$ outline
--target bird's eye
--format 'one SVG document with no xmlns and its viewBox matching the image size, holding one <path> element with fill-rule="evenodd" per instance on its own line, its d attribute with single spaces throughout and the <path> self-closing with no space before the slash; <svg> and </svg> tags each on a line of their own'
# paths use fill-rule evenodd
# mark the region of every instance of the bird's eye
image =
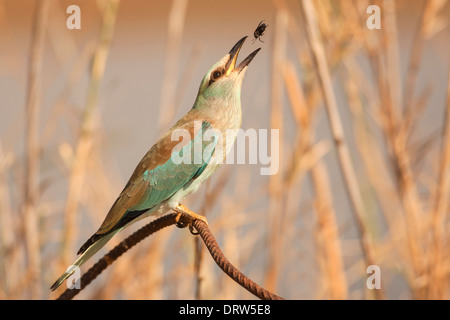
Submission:
<svg viewBox="0 0 450 320">
<path fill-rule="evenodd" d="M 217 70 L 215 71 L 214 71 L 212 75 L 212 79 L 215 80 L 221 77 L 223 73 L 222 74 L 222 70 Z"/>
<path fill-rule="evenodd" d="M 224 70 L 222 69 L 216 69 L 216 70 L 212 72 L 210 78 L 209 85 L 216 81 L 218 79 L 224 74 Z"/>
</svg>

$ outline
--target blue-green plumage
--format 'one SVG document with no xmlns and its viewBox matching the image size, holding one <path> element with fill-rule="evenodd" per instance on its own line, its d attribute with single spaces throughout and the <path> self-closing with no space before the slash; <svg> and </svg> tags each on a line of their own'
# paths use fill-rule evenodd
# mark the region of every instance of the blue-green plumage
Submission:
<svg viewBox="0 0 450 320">
<path fill-rule="evenodd" d="M 181 189 L 189 186 L 204 170 L 208 164 L 214 152 L 214 148 L 212 149 L 210 154 L 206 158 L 201 156 L 200 163 L 196 163 L 193 159 L 194 145 L 200 142 L 202 153 L 207 146 L 213 144 L 214 147 L 217 143 L 217 138 L 212 141 L 201 141 L 206 130 L 211 129 L 211 124 L 204 120 L 202 127 L 193 139 L 178 152 L 173 152 L 171 157 L 164 163 L 151 170 L 146 170 L 141 178 L 148 183 L 147 189 L 139 202 L 128 209 L 129 212 L 137 211 L 148 210 L 168 199 Z M 183 158 L 187 154 L 191 154 L 187 157 L 192 161 L 177 163 L 176 159 Z"/>
<path fill-rule="evenodd" d="M 200 186 L 218 167 L 223 160 L 231 145 L 223 145 L 235 139 L 235 132 L 241 125 L 241 111 L 240 94 L 243 77 L 247 66 L 259 50 L 253 52 L 236 67 L 236 58 L 246 38 L 245 36 L 234 46 L 230 52 L 210 69 L 201 82 L 197 98 L 192 109 L 155 143 L 139 163 L 125 187 L 111 208 L 102 224 L 95 234 L 88 239 L 78 252 L 80 256 L 74 263 L 52 286 L 53 291 L 80 266 L 96 253 L 101 248 L 120 230 L 134 222 L 147 216 L 161 214 L 178 206 L 182 200 L 191 193 L 196 191 Z M 173 136 L 180 131 L 187 133 L 189 138 L 185 141 L 179 141 Z M 209 133 L 209 139 L 204 139 L 205 133 Z M 215 159 L 220 155 L 223 159 Z M 222 154 L 216 151 L 222 149 Z M 226 135 L 232 132 L 231 137 Z"/>
<path fill-rule="evenodd" d="M 202 139 L 206 131 L 212 129 L 211 124 L 207 121 L 202 121 L 200 130 L 194 135 L 193 139 L 189 139 L 187 144 L 182 147 L 181 150 L 172 152 L 170 158 L 165 162 L 158 165 L 152 170 L 146 169 L 141 176 L 137 176 L 133 181 L 140 181 L 144 186 L 145 190 L 136 203 L 128 208 L 121 218 L 106 232 L 100 234 L 96 233 L 80 248 L 79 253 L 80 255 L 101 236 L 115 231 L 122 228 L 148 211 L 159 205 L 170 198 L 176 193 L 183 189 L 187 188 L 203 173 L 209 162 L 214 152 L 218 139 L 217 135 L 213 135 L 213 140 L 208 140 Z M 192 126 L 188 125 L 177 128 L 182 131 L 187 132 L 189 127 L 195 127 L 196 123 Z M 201 151 L 202 157 L 196 156 L 196 146 Z M 205 149 L 209 154 L 204 154 Z"/>
</svg>

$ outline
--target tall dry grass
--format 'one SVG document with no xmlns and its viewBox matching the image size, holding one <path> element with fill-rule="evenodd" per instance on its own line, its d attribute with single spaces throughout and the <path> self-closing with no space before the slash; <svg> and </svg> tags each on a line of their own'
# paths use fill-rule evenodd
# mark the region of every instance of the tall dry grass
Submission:
<svg viewBox="0 0 450 320">
<path fill-rule="evenodd" d="M 450 75 L 448 47 L 434 40 L 449 33 L 450 3 L 444 0 L 416 1 L 412 9 L 408 1 L 275 0 L 271 3 L 259 4 L 267 15 L 254 22 L 265 19 L 269 26 L 263 38 L 263 48 L 249 68 L 242 92 L 243 106 L 261 114 L 253 119 L 243 119 L 243 129 L 256 122 L 280 131 L 280 154 L 278 175 L 263 177 L 250 165 L 226 165 L 197 193 L 185 201 L 188 207 L 207 216 L 210 226 L 228 259 L 252 279 L 287 299 L 315 298 L 320 299 L 449 299 L 449 275 L 450 111 Z M 90 7 L 98 13 L 88 40 L 81 46 L 66 32 L 54 27 L 67 16 L 62 8 L 35 6 L 26 61 L 27 69 L 24 105 L 19 113 L 26 129 L 23 133 L 14 125 L 4 129 L 0 144 L 0 299 L 56 298 L 47 288 L 75 257 L 76 249 L 98 226 L 125 183 L 114 159 L 106 157 L 108 144 L 115 153 L 123 152 L 107 133 L 104 115 L 115 110 L 100 106 L 100 101 L 111 93 L 110 87 L 102 85 L 108 68 L 114 69 L 114 42 L 121 43 L 116 34 L 125 26 L 119 15 L 131 4 L 117 1 L 98 1 Z M 157 233 L 128 252 L 79 295 L 79 299 L 239 299 L 252 297 L 219 270 L 197 239 L 184 229 L 170 228 Z M 161 80 L 159 96 L 151 110 L 153 135 L 166 129 L 187 106 L 181 105 L 193 82 L 197 85 L 197 70 L 207 56 L 208 44 L 197 39 L 191 52 L 183 48 L 189 30 L 191 1 L 175 0 L 168 5 L 161 29 L 145 29 L 165 37 L 166 47 L 151 49 L 165 51 L 162 74 L 148 74 Z M 49 86 L 41 81 L 50 56 L 57 58 L 64 83 L 47 113 Z M 427 59 L 435 50 L 446 73 L 445 86 L 433 80 Z M 382 30 L 370 30 L 366 28 L 367 8 L 371 4 L 380 5 L 382 15 Z M 381 266 L 382 290 L 369 290 L 366 285 L 368 265 Z M 0 1 L 0 29 L 8 31 L 8 5 Z M 81 87 L 85 99 L 81 106 L 74 106 L 70 95 Z M 123 130 L 119 134 L 129 139 L 151 139 L 147 126 L 140 137 L 128 137 Z M 133 229 L 123 231 L 106 246 L 108 250 Z M 0 33 L 1 41 L 14 39 L 14 32 Z M 62 123 L 70 138 L 58 141 Z M 2 77 L 15 77 L 11 68 L 0 70 Z M 267 85 L 254 76 L 267 73 Z M 26 141 L 19 151 L 13 141 Z M 243 30 L 234 39 L 250 33 L 254 30 Z M 407 18 L 401 11 L 407 9 L 413 14 Z M 69 68 L 65 65 L 70 58 L 75 63 Z M 63 192 L 51 191 L 54 185 Z M 404 23 L 414 27 L 407 30 Z"/>
</svg>

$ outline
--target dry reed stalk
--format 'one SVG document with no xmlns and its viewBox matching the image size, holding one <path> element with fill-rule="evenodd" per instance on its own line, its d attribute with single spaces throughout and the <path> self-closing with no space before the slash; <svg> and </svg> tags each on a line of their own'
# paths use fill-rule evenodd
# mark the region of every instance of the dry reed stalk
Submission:
<svg viewBox="0 0 450 320">
<path fill-rule="evenodd" d="M 426 38 L 436 31 L 435 29 L 436 25 L 435 23 L 436 17 L 439 12 L 446 3 L 446 0 L 428 0 L 424 2 L 424 6 L 420 20 L 414 39 L 413 45 L 410 52 L 409 65 L 407 69 L 406 81 L 403 93 L 404 107 L 404 112 L 408 113 L 413 106 L 414 96 L 421 61 Z"/>
<path fill-rule="evenodd" d="M 76 216 L 83 189 L 86 167 L 90 156 L 93 140 L 94 118 L 98 103 L 99 88 L 102 79 L 113 34 L 119 0 L 111 0 L 106 3 L 103 13 L 102 24 L 100 34 L 99 43 L 94 53 L 90 73 L 90 80 L 85 107 L 83 110 L 78 139 L 76 144 L 72 166 L 70 170 L 69 182 L 64 215 L 64 224 L 62 257 L 62 263 L 67 266 L 73 254 L 73 248 L 76 237 Z"/>
<path fill-rule="evenodd" d="M 449 284 L 448 279 L 448 269 L 445 268 L 445 254 L 447 250 L 445 247 L 445 232 L 444 227 L 448 217 L 449 203 L 448 195 L 450 194 L 450 67 L 449 69 L 447 84 L 447 93 L 446 104 L 444 114 L 444 123 L 441 140 L 440 161 L 438 176 L 437 189 L 435 194 L 434 205 L 431 214 L 431 229 L 433 237 L 431 248 L 431 255 L 429 258 L 429 280 L 427 297 L 431 299 L 446 299 L 448 294 L 447 289 Z"/>
<path fill-rule="evenodd" d="M 419 100 L 415 104 L 414 94 L 425 37 L 426 32 L 422 30 L 426 24 L 429 29 L 433 25 L 432 18 L 437 12 L 436 8 L 441 5 L 442 1 L 436 2 L 430 2 L 425 3 L 426 10 L 423 11 L 418 31 L 415 37 L 406 79 L 406 84 L 403 94 L 405 106 L 403 113 L 400 111 L 402 98 L 398 93 L 398 82 L 400 77 L 398 68 L 395 64 L 396 60 L 392 58 L 394 50 L 389 46 L 391 34 L 390 29 L 395 27 L 394 22 L 391 16 L 395 16 L 395 9 L 392 2 L 386 2 L 388 16 L 386 20 L 389 27 L 382 31 L 382 38 L 372 34 L 367 36 L 365 44 L 371 62 L 372 70 L 376 76 L 380 98 L 380 109 L 382 116 L 381 126 L 393 170 L 393 179 L 396 184 L 396 191 L 404 213 L 404 222 L 392 225 L 391 235 L 393 239 L 393 231 L 401 226 L 405 228 L 401 232 L 406 234 L 407 260 L 405 266 L 414 297 L 424 297 L 424 271 L 425 264 L 423 258 L 423 237 L 426 230 L 423 223 L 423 208 L 424 204 L 420 197 L 417 186 L 415 181 L 413 151 L 408 143 L 418 119 L 418 113 L 424 110 L 420 103 L 425 103 L 428 90 L 424 90 Z M 419 107 L 413 108 L 414 104 Z"/>
<path fill-rule="evenodd" d="M 203 254 L 203 247 L 201 244 L 200 240 L 198 238 L 194 238 L 194 282 L 195 280 L 194 296 L 195 300 L 201 300 L 202 298 L 202 283 L 203 279 L 201 275 L 202 268 Z"/>
<path fill-rule="evenodd" d="M 346 190 L 349 196 L 355 218 L 360 235 L 360 242 L 367 266 L 375 264 L 375 255 L 371 237 L 369 233 L 364 219 L 365 211 L 355 172 L 352 164 L 348 148 L 345 138 L 337 105 L 333 90 L 329 69 L 323 46 L 320 39 L 314 7 L 311 0 L 302 0 L 303 15 L 306 22 L 308 40 L 313 56 L 314 65 L 317 71 L 330 125 L 337 151 L 340 168 L 344 178 Z M 377 298 L 384 298 L 383 290 L 375 290 Z"/>
<path fill-rule="evenodd" d="M 164 77 L 162 82 L 159 111 L 160 110 L 158 125 L 160 130 L 166 130 L 175 115 L 176 105 L 174 104 L 177 85 L 176 84 L 180 52 L 183 29 L 187 8 L 187 0 L 173 0 L 169 14 L 168 23 L 168 32 L 167 39 L 166 56 L 164 70 Z"/>
<path fill-rule="evenodd" d="M 287 42 L 287 31 L 288 15 L 286 10 L 277 10 L 275 18 L 274 29 L 273 55 L 271 75 L 271 99 L 270 103 L 271 107 L 270 125 L 271 129 L 279 130 L 279 141 L 271 141 L 271 143 L 279 143 L 279 163 L 275 166 L 279 168 L 279 172 L 275 175 L 271 175 L 269 179 L 269 205 L 267 247 L 269 248 L 267 270 L 265 274 L 264 285 L 269 291 L 277 291 L 278 279 L 280 272 L 280 256 L 282 251 L 280 239 L 280 231 L 282 231 L 282 220 L 280 216 L 283 214 L 283 204 L 282 200 L 283 192 L 283 152 L 283 112 L 282 108 L 283 102 L 283 81 L 280 70 L 282 70 L 284 58 L 286 54 Z"/>
<path fill-rule="evenodd" d="M 423 246 L 423 242 L 426 230 L 426 225 L 423 225 L 423 205 L 420 198 L 412 171 L 410 158 L 405 149 L 403 148 L 406 143 L 404 135 L 396 147 L 394 156 L 396 163 L 399 176 L 399 186 L 403 208 L 405 215 L 407 244 L 409 252 L 410 266 L 406 266 L 409 270 L 409 278 L 414 297 L 422 300 L 426 294 L 425 288 L 426 282 L 423 281 L 425 274 L 426 261 L 423 258 L 425 254 Z"/>
<path fill-rule="evenodd" d="M 93 51 L 93 47 L 92 43 L 85 46 L 77 58 L 71 70 L 65 85 L 55 103 L 50 114 L 47 119 L 45 127 L 42 133 L 42 145 L 49 145 L 51 138 L 55 136 L 55 131 L 57 128 L 58 121 L 63 117 L 68 110 L 65 108 L 71 92 L 77 83 L 79 83 L 81 77 L 86 66 L 89 65 L 89 59 Z M 62 160 L 69 160 L 69 158 L 66 158 Z M 70 161 L 66 161 L 67 166 Z M 52 41 L 57 42 L 57 39 Z"/>
<path fill-rule="evenodd" d="M 321 263 L 326 279 L 327 291 L 328 292 L 327 298 L 340 300 L 348 298 L 348 286 L 343 263 L 341 247 L 335 211 L 333 207 L 332 194 L 328 175 L 326 167 L 322 161 L 318 161 L 315 166 L 311 168 L 310 173 L 316 198 L 314 205 L 317 217 L 316 234 L 316 238 L 318 250 L 318 258 Z"/>
<path fill-rule="evenodd" d="M 175 273 L 173 277 L 168 276 L 169 273 L 164 263 L 173 253 L 182 251 L 180 247 L 170 245 L 170 238 L 179 230 L 175 229 L 159 234 L 141 249 L 135 256 L 129 257 L 128 262 L 116 270 L 110 278 L 114 278 L 116 274 L 119 275 L 128 274 L 122 277 L 122 281 L 116 284 L 120 287 L 127 283 L 132 282 L 137 290 L 128 296 L 132 299 L 141 299 L 144 297 L 148 299 L 165 299 L 165 292 L 172 282 L 179 280 L 181 284 L 185 278 L 180 274 Z M 149 281 L 137 281 L 134 279 L 141 279 L 144 277 Z M 127 272 L 135 266 L 134 272 Z M 175 262 L 175 267 L 178 265 Z"/>
<path fill-rule="evenodd" d="M 382 148 L 377 142 L 374 136 L 375 134 L 367 122 L 365 109 L 360 94 L 364 93 L 364 96 L 371 110 L 375 110 L 375 106 L 378 106 L 377 97 L 370 92 L 370 88 L 362 85 L 367 81 L 356 64 L 347 60 L 346 62 L 345 89 L 348 101 L 349 108 L 352 116 L 353 128 L 357 150 L 361 157 L 364 168 L 371 187 L 374 191 L 374 195 L 379 203 L 383 216 L 391 233 L 394 232 L 390 229 L 397 224 L 393 222 L 400 216 L 396 212 L 396 208 L 400 205 L 396 194 L 396 190 L 392 183 L 381 152 Z M 373 150 L 380 150 L 375 152 Z"/>
<path fill-rule="evenodd" d="M 383 37 L 382 45 L 378 47 L 372 43 L 368 51 L 373 62 L 372 65 L 374 72 L 377 76 L 383 115 L 382 126 L 395 175 L 393 180 L 397 182 L 397 192 L 403 207 L 405 223 L 391 225 L 396 229 L 403 224 L 405 228 L 408 253 L 406 267 L 410 284 L 415 297 L 422 298 L 427 295 L 425 285 L 431 285 L 425 274 L 427 261 L 423 259 L 424 255 L 424 237 L 427 230 L 427 223 L 423 223 L 424 217 L 424 209 L 431 200 L 422 200 L 418 190 L 418 184 L 416 176 L 415 163 L 423 159 L 425 151 L 416 149 L 408 145 L 408 141 L 412 135 L 420 117 L 425 109 L 427 99 L 430 93 L 430 85 L 424 89 L 418 99 L 415 98 L 416 85 L 422 54 L 426 39 L 438 29 L 438 13 L 446 1 L 430 1 L 425 3 L 423 13 L 413 43 L 403 96 L 405 101 L 402 117 L 399 116 L 401 99 L 394 94 L 395 90 L 392 86 L 392 77 L 400 78 L 398 74 L 393 74 L 394 71 L 398 73 L 398 68 L 389 56 L 389 41 L 391 36 L 390 27 L 386 28 Z M 388 13 L 395 14 L 395 9 L 391 8 Z M 426 140 L 424 146 L 430 145 Z M 388 24 L 391 19 L 387 19 Z"/>
<path fill-rule="evenodd" d="M 289 35 L 291 39 L 295 39 L 296 40 L 289 43 L 294 46 L 297 52 L 298 53 L 302 52 L 302 41 L 303 37 L 301 29 L 297 22 L 297 16 L 296 14 L 300 11 L 296 2 L 291 2 L 289 7 L 285 0 L 272 0 L 276 10 L 285 12 L 288 16 L 288 21 L 287 30 Z M 297 8 L 293 8 L 294 5 Z"/>
<path fill-rule="evenodd" d="M 28 71 L 28 84 L 27 95 L 25 133 L 26 144 L 25 151 L 25 169 L 23 217 L 28 263 L 28 271 L 30 275 L 30 289 L 31 297 L 35 299 L 40 297 L 41 291 L 40 287 L 41 265 L 39 231 L 38 203 L 39 195 L 38 185 L 39 181 L 40 154 L 39 133 L 39 117 L 40 109 L 41 85 L 42 81 L 41 77 L 47 21 L 48 22 L 49 0 L 36 3 L 30 53 L 29 57 L 30 61 Z"/>
<path fill-rule="evenodd" d="M 387 231 L 385 236 L 382 228 L 378 234 L 383 235 L 380 246 L 377 249 L 377 261 L 384 271 L 391 264 L 392 269 L 398 268 L 400 265 L 409 264 L 409 255 L 404 253 L 404 240 L 406 232 L 404 221 L 404 217 L 398 212 L 401 207 L 400 199 L 398 199 L 396 186 L 390 175 L 390 172 L 383 157 L 384 150 L 382 145 L 376 141 L 375 132 L 367 122 L 365 113 L 368 108 L 363 104 L 360 94 L 364 92 L 369 106 L 369 110 L 374 110 L 378 104 L 375 99 L 368 98 L 366 90 L 360 89 L 365 80 L 362 80 L 361 75 L 356 64 L 350 64 L 347 71 L 345 83 L 345 88 L 352 117 L 353 128 L 357 146 L 357 150 L 361 157 L 364 169 L 369 182 L 365 194 L 366 199 L 373 197 L 376 202 L 372 210 L 372 219 L 377 219 L 377 203 L 379 206 L 380 212 L 386 224 Z M 350 268 L 348 272 L 352 274 L 355 268 L 361 270 L 361 263 L 356 263 L 354 269 Z M 387 282 L 383 280 L 383 288 Z"/>
<path fill-rule="evenodd" d="M 203 258 L 203 247 L 199 238 L 195 236 L 194 241 L 194 271 L 193 269 L 195 286 L 194 292 L 194 296 L 196 300 L 200 300 L 202 297 L 202 286 L 201 286 L 203 279 L 201 275 Z M 214 193 L 211 189 L 211 180 L 208 180 L 205 184 L 205 199 L 203 203 L 202 208 L 200 211 L 200 215 L 204 215 L 208 212 L 211 212 L 214 203 L 211 199 Z M 223 185 L 219 185 L 219 187 L 223 187 Z"/>
<path fill-rule="evenodd" d="M 231 254 L 229 258 L 236 262 L 240 266 L 246 264 L 242 261 L 247 258 L 246 249 L 253 249 L 256 245 L 257 238 L 248 237 L 254 227 L 261 219 L 261 215 L 257 218 L 252 219 L 253 216 L 245 209 L 260 198 L 261 191 L 268 186 L 260 186 L 255 191 L 250 184 L 251 173 L 243 167 L 225 166 L 220 169 L 218 178 L 215 183 L 208 201 L 212 204 L 219 203 L 219 211 L 213 220 L 209 220 L 211 229 L 214 229 L 223 244 L 223 249 Z M 246 297 L 244 292 L 237 290 L 234 283 L 228 279 L 219 276 L 215 271 L 215 267 L 209 259 L 204 259 L 206 263 L 202 266 L 203 286 L 202 292 L 204 297 L 212 297 L 220 299 L 238 299 Z M 230 176 L 230 170 L 237 170 L 236 177 L 233 187 L 234 192 L 231 194 L 224 193 L 224 189 Z M 245 236 L 237 231 L 245 227 Z M 217 288 L 222 288 L 218 292 Z M 243 193 L 247 196 L 242 197 Z"/>
<path fill-rule="evenodd" d="M 405 141 L 412 135 L 414 127 L 414 120 L 418 118 L 416 110 L 413 110 L 415 92 L 418 74 L 426 39 L 430 37 L 436 30 L 438 18 L 437 16 L 441 8 L 445 5 L 446 1 L 436 0 L 438 1 L 426 1 L 424 5 L 424 9 L 414 40 L 407 72 L 406 81 L 404 92 L 405 99 L 404 114 L 413 120 L 405 122 L 401 129 L 400 134 Z M 432 212 L 432 226 L 433 240 L 436 240 L 438 244 L 432 247 L 431 254 L 435 260 L 427 262 L 432 265 L 431 270 L 431 277 L 427 283 L 429 288 L 425 288 L 424 282 L 420 280 L 426 272 L 424 263 L 421 258 L 424 254 L 424 250 L 420 247 L 421 243 L 415 244 L 415 250 L 411 252 L 413 264 L 413 275 L 412 286 L 416 297 L 422 298 L 429 294 L 438 296 L 442 296 L 442 289 L 445 285 L 445 281 L 437 281 L 440 265 L 433 263 L 440 262 L 439 254 L 440 240 L 441 236 L 439 222 L 439 218 L 444 209 L 439 209 L 440 197 L 439 190 L 436 198 L 435 207 Z M 413 211 L 420 203 L 418 192 L 413 189 L 411 178 L 412 174 L 412 160 L 406 159 L 398 159 L 402 181 L 407 185 L 401 188 L 403 197 L 408 201 L 408 207 L 412 212 L 410 220 L 415 224 L 419 224 L 422 219 L 422 210 L 419 206 L 419 212 Z M 417 229 L 408 236 L 411 238 L 410 242 L 417 242 L 423 240 L 424 228 L 412 225 Z M 445 178 L 440 175 L 438 179 L 443 179 L 438 181 L 438 190 L 445 187 Z M 442 161 L 445 162 L 445 147 L 442 145 Z M 442 167 L 439 172 L 445 175 Z M 409 168 L 405 165 L 405 162 L 409 162 Z M 406 145 L 407 141 L 402 142 Z M 421 101 L 418 101 L 419 107 Z M 405 134 L 408 138 L 404 138 Z M 442 143 L 446 143 L 444 139 Z"/>
<path fill-rule="evenodd" d="M 226 218 L 225 222 L 221 227 L 221 232 L 223 245 L 222 246 L 223 251 L 228 253 L 227 255 L 230 260 L 234 262 L 235 266 L 239 269 L 241 269 L 241 261 L 240 257 L 242 252 L 239 248 L 239 243 L 244 240 L 238 238 L 237 230 L 240 226 L 238 216 L 243 210 L 236 202 L 230 201 L 223 205 L 223 214 Z M 236 291 L 232 281 L 229 281 L 229 279 L 223 278 L 221 282 L 221 294 L 222 299 L 240 299 L 238 290 Z"/>
<path fill-rule="evenodd" d="M 423 229 L 420 228 L 419 222 L 422 218 L 423 210 L 421 201 L 417 189 L 410 156 L 410 152 L 408 148 L 408 139 L 410 135 L 409 129 L 402 124 L 402 119 L 399 114 L 398 106 L 395 105 L 395 99 L 392 95 L 390 85 L 388 79 L 390 71 L 389 67 L 383 60 L 385 52 L 381 51 L 378 54 L 378 82 L 381 100 L 381 108 L 383 115 L 383 129 L 395 175 L 399 197 L 405 214 L 405 220 L 406 238 L 411 264 L 409 276 L 414 295 L 417 297 L 423 296 L 423 291 L 422 284 L 415 281 L 423 275 L 424 269 L 424 264 L 422 260 L 423 252 L 420 242 L 423 235 Z M 414 65 L 409 67 L 414 69 Z M 414 71 L 409 72 L 414 75 Z M 412 91 L 408 95 L 413 95 Z"/>
<path fill-rule="evenodd" d="M 285 165 L 287 166 L 284 183 L 289 189 L 293 184 L 302 168 L 302 162 L 303 158 L 310 148 L 310 140 L 311 120 L 310 114 L 314 113 L 315 106 L 309 107 L 314 110 L 308 110 L 302 88 L 298 78 L 295 72 L 294 66 L 289 62 L 285 62 L 283 68 L 283 76 L 289 99 L 289 105 L 297 127 L 297 135 L 296 140 L 293 146 L 293 150 L 290 164 Z"/>
<path fill-rule="evenodd" d="M 19 250 L 18 245 L 17 232 L 15 226 L 15 221 L 12 212 L 10 197 L 10 191 L 7 184 L 8 176 L 15 159 L 12 153 L 4 153 L 4 152 L 0 141 L 0 255 L 2 258 L 0 264 L 0 286 L 5 295 L 5 299 L 12 296 L 14 299 L 14 291 L 16 290 L 18 282 L 18 272 L 10 272 L 10 270 L 19 270 L 19 263 L 18 256 Z"/>
<path fill-rule="evenodd" d="M 330 299 L 346 299 L 348 295 L 348 287 L 344 269 L 335 211 L 334 212 L 333 205 L 332 195 L 326 166 L 319 159 L 310 169 L 310 173 L 315 195 L 315 210 L 317 214 L 317 241 L 319 257 L 326 279 L 327 291 Z M 291 64 L 286 64 L 284 70 L 285 85 L 287 90 L 291 107 L 295 111 L 298 130 L 302 129 L 301 136 L 301 143 L 297 150 L 301 150 L 305 153 L 308 150 L 313 148 L 314 140 L 314 133 L 312 128 L 314 111 L 316 108 L 307 106 L 301 85 L 293 67 Z"/>
<path fill-rule="evenodd" d="M 105 274 L 101 285 L 99 282 L 99 287 L 92 287 L 88 292 L 86 289 L 86 299 L 99 299 L 104 300 L 117 299 L 119 297 L 129 299 L 164 299 L 164 289 L 166 285 L 163 281 L 166 271 L 163 258 L 170 252 L 163 246 L 167 243 L 172 231 L 155 234 L 155 239 L 148 239 L 140 244 L 140 246 L 130 251 L 110 267 L 108 272 Z M 107 250 L 111 250 L 121 241 L 121 237 L 114 237 L 107 245 Z M 138 226 L 135 225 L 121 232 L 123 238 L 129 235 Z M 141 280 L 145 277 L 145 281 Z M 171 249 L 175 251 L 178 249 Z"/>
<path fill-rule="evenodd" d="M 253 204 L 262 201 L 261 195 L 255 187 L 252 172 L 244 167 L 236 168 L 236 177 L 234 191 L 231 195 L 229 201 L 222 202 L 222 210 L 227 217 L 223 224 L 223 229 L 224 249 L 231 254 L 229 258 L 236 262 L 240 269 L 253 262 L 250 255 L 253 250 L 258 247 L 260 236 L 257 236 L 260 230 L 259 226 L 264 225 L 262 216 L 256 216 L 248 209 Z M 247 293 L 236 289 L 231 282 L 227 282 L 230 287 L 231 297 L 238 299 L 244 299 L 251 296 Z M 280 255 L 279 264 L 283 269 L 285 255 Z M 279 245 L 282 245 L 281 239 L 285 237 L 280 232 L 277 236 L 279 239 Z M 231 212 L 232 224 L 228 221 Z M 258 268 L 258 272 L 263 272 L 264 268 Z M 287 231 L 282 226 L 280 222 L 281 230 Z M 242 201 L 233 201 L 241 197 Z M 263 279 L 262 274 L 259 278 Z M 263 190 L 267 190 L 267 186 Z"/>
<path fill-rule="evenodd" d="M 420 93 L 417 98 L 414 102 L 412 107 L 409 109 L 409 113 L 404 113 L 403 120 L 400 125 L 403 131 L 408 132 L 409 140 L 412 140 L 412 136 L 417 130 L 420 123 L 423 118 L 428 106 L 428 102 L 434 90 L 434 86 L 430 84 L 427 84 Z M 415 144 L 421 144 L 414 141 L 409 142 L 410 153 L 412 156 L 412 163 L 416 162 L 422 157 L 423 153 L 415 152 L 418 150 Z"/>
<path fill-rule="evenodd" d="M 417 220 L 419 204 L 413 187 L 408 154 L 406 151 L 406 139 L 405 130 L 399 130 L 401 121 L 399 106 L 394 105 L 402 98 L 395 98 L 391 91 L 390 85 L 389 81 L 393 82 L 394 77 L 388 75 L 391 70 L 387 66 L 387 61 L 392 64 L 396 60 L 392 58 L 395 53 L 391 53 L 390 59 L 385 57 L 388 34 L 384 33 L 382 38 L 379 33 L 366 33 L 366 37 L 363 40 L 364 46 L 368 55 L 372 70 L 376 80 L 378 92 L 380 98 L 378 111 L 381 116 L 381 126 L 388 152 L 393 172 L 393 180 L 395 184 L 395 192 L 403 208 L 405 221 L 392 227 L 403 227 L 406 234 L 406 239 L 410 262 L 406 267 L 409 272 L 410 283 L 414 279 L 420 267 L 418 260 L 420 249 L 416 238 L 417 234 Z M 358 2 L 360 10 L 364 9 L 367 2 L 364 3 Z M 365 17 L 360 14 L 360 23 L 365 23 Z M 393 9 L 386 10 L 392 14 Z M 392 23 L 393 19 L 388 19 L 388 22 Z M 389 65 L 395 70 L 399 68 Z M 405 183 L 405 174 L 408 181 Z M 405 188 L 409 189 L 405 192 Z"/>
<path fill-rule="evenodd" d="M 383 11 L 385 18 L 384 24 L 385 26 L 382 31 L 384 41 L 382 42 L 386 56 L 386 66 L 389 71 L 387 74 L 387 78 L 390 96 L 393 106 L 396 106 L 396 117 L 400 113 L 400 109 L 403 103 L 401 92 L 401 79 L 399 43 L 396 16 L 396 6 L 394 0 L 383 0 Z"/>
</svg>

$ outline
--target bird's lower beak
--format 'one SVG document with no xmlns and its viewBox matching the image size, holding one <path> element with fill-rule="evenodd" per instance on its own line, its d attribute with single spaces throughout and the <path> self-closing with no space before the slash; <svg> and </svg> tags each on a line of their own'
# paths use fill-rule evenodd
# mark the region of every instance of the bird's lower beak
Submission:
<svg viewBox="0 0 450 320">
<path fill-rule="evenodd" d="M 256 55 L 261 48 L 259 48 L 251 53 L 247 58 L 246 58 L 235 68 L 237 58 L 240 50 L 247 37 L 248 36 L 245 36 L 236 43 L 230 51 L 229 53 L 230 57 L 225 67 L 226 69 L 226 76 L 230 76 L 228 75 L 235 70 L 239 72 L 241 72 L 252 60 Z"/>
<path fill-rule="evenodd" d="M 248 64 L 249 64 L 259 51 L 262 48 L 259 48 L 254 51 L 248 56 L 234 69 L 238 71 L 239 74 Z"/>
</svg>

